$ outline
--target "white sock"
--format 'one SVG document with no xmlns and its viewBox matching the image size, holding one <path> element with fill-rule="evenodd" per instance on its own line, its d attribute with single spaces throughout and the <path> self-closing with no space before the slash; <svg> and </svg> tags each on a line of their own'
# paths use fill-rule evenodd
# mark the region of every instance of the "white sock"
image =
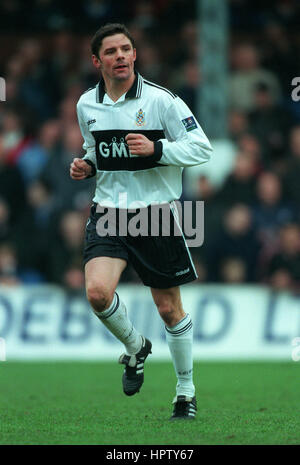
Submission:
<svg viewBox="0 0 300 465">
<path fill-rule="evenodd" d="M 126 351 L 128 355 L 136 354 L 141 349 L 142 345 L 142 336 L 137 331 L 129 319 L 127 315 L 127 310 L 125 305 L 120 299 L 117 293 L 115 292 L 113 300 L 110 307 L 101 312 L 93 310 L 96 315 L 102 322 L 110 332 L 116 336 L 118 340 L 119 340 L 125 345 Z"/>
<path fill-rule="evenodd" d="M 176 374 L 178 380 L 176 388 L 176 395 L 185 395 L 191 397 L 195 396 L 195 387 L 193 383 L 193 359 L 192 355 L 193 333 L 193 328 L 191 319 L 188 313 L 182 320 L 173 327 L 169 327 L 165 326 L 166 334 L 166 338 L 172 358 Z"/>
</svg>

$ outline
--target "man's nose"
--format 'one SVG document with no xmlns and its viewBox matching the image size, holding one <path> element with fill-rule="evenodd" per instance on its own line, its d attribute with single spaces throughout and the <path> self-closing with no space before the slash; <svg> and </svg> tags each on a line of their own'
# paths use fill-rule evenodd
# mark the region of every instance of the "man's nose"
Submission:
<svg viewBox="0 0 300 465">
<path fill-rule="evenodd" d="M 120 59 L 124 58 L 124 51 L 123 53 L 122 49 L 118 49 L 117 52 L 117 59 Z"/>
</svg>

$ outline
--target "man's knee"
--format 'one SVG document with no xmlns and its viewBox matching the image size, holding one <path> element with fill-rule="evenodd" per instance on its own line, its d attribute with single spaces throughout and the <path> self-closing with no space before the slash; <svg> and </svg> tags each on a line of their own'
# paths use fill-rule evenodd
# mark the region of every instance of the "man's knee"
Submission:
<svg viewBox="0 0 300 465">
<path fill-rule="evenodd" d="M 89 285 L 86 290 L 87 298 L 94 310 L 98 311 L 99 312 L 103 311 L 108 308 L 111 304 L 112 300 L 113 300 L 114 292 L 104 286 L 99 286 L 99 284 L 95 285 Z"/>
</svg>

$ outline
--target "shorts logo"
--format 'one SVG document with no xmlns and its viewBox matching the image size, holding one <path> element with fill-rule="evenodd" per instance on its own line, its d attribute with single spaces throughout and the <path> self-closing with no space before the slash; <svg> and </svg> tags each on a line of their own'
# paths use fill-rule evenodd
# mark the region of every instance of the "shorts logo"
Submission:
<svg viewBox="0 0 300 465">
<path fill-rule="evenodd" d="M 144 113 L 142 109 L 140 109 L 136 114 L 136 125 L 139 126 L 144 126 L 145 124 L 145 111 Z"/>
<path fill-rule="evenodd" d="M 188 269 L 185 269 L 181 271 L 175 273 L 175 276 L 180 276 L 189 272 L 190 270 L 190 268 L 186 268 Z"/>
<path fill-rule="evenodd" d="M 190 117 L 183 119 L 182 122 L 187 132 L 191 131 L 192 130 L 197 128 L 197 124 L 193 116 L 190 116 Z"/>
</svg>

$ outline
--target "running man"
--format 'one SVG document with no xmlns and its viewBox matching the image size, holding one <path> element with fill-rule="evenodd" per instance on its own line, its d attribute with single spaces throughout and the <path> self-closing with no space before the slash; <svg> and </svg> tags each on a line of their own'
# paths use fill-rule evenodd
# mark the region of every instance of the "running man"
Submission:
<svg viewBox="0 0 300 465">
<path fill-rule="evenodd" d="M 184 167 L 196 165 L 209 161 L 212 151 L 211 146 L 201 127 L 184 102 L 170 91 L 143 78 L 135 69 L 136 52 L 134 41 L 126 27 L 121 24 L 107 24 L 97 31 L 91 42 L 93 64 L 100 71 L 102 76 L 98 84 L 84 93 L 80 98 L 77 105 L 78 118 L 86 152 L 83 158 L 74 158 L 70 168 L 70 175 L 75 181 L 96 175 L 96 190 L 86 231 L 84 258 L 87 297 L 96 315 L 111 333 L 124 344 L 126 352 L 118 359 L 125 367 L 122 379 L 124 393 L 129 396 L 139 392 L 144 380 L 144 363 L 151 351 L 152 343 L 134 328 L 127 314 L 126 308 L 116 290 L 120 277 L 128 262 L 132 264 L 145 286 L 150 287 L 154 302 L 165 325 L 166 336 L 177 378 L 176 395 L 173 401 L 173 411 L 171 419 L 194 419 L 197 410 L 193 372 L 192 346 L 193 334 L 191 317 L 183 309 L 180 293 L 180 285 L 193 281 L 197 276 L 183 233 L 174 235 L 174 229 L 178 223 L 174 201 L 180 197 L 182 190 L 182 172 Z M 98 221 L 111 209 L 116 212 L 130 208 L 144 210 L 148 215 L 152 205 L 163 204 L 169 207 L 173 233 L 168 237 L 161 235 L 141 235 L 137 237 L 120 234 L 121 223 L 116 220 L 117 234 L 99 235 Z"/>
</svg>

